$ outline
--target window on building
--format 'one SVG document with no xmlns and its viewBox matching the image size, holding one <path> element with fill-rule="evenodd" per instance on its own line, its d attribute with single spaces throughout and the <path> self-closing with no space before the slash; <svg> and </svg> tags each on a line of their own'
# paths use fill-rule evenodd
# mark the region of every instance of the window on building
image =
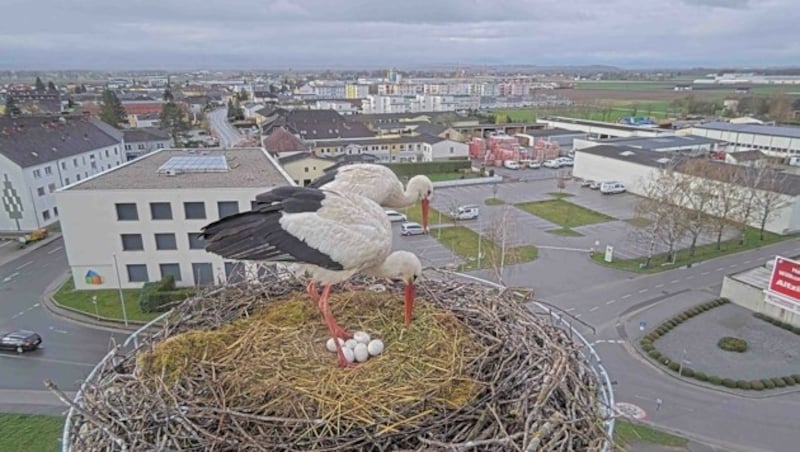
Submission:
<svg viewBox="0 0 800 452">
<path fill-rule="evenodd" d="M 145 149 L 145 148 L 144 144 L 138 144 L 138 149 L 141 150 Z"/>
<path fill-rule="evenodd" d="M 55 183 L 51 183 L 48 185 L 48 189 L 50 193 L 53 193 L 56 189 L 56 185 Z"/>
<path fill-rule="evenodd" d="M 148 282 L 149 280 L 147 268 L 146 264 L 128 264 L 126 266 L 128 277 L 128 282 Z"/>
<path fill-rule="evenodd" d="M 39 169 L 35 169 L 34 171 L 33 169 L 33 174 L 34 178 L 41 178 L 41 171 Z"/>
<path fill-rule="evenodd" d="M 307 173 L 309 172 L 309 168 L 308 167 L 304 167 L 304 172 Z"/>
<path fill-rule="evenodd" d="M 245 281 L 245 270 L 243 262 L 225 262 L 225 274 L 227 282 L 231 284 L 236 284 Z"/>
<path fill-rule="evenodd" d="M 250 202 L 251 210 L 254 210 L 258 204 L 257 201 L 253 200 L 251 201 Z M 297 184 L 299 182 L 295 181 L 293 181 Z"/>
<path fill-rule="evenodd" d="M 66 170 L 66 168 L 67 170 L 66 165 L 67 167 L 66 162 L 62 161 L 61 164 L 60 162 L 62 170 Z"/>
<path fill-rule="evenodd" d="M 189 248 L 195 250 L 201 250 L 205 249 L 205 244 L 201 233 L 189 233 L 188 236 Z"/>
<path fill-rule="evenodd" d="M 49 166 L 47 166 L 44 168 L 46 176 L 47 175 L 51 175 L 52 173 L 52 168 Z"/>
<path fill-rule="evenodd" d="M 88 172 L 84 172 L 84 176 L 88 178 L 89 177 L 89 173 Z"/>
<path fill-rule="evenodd" d="M 59 214 L 58 209 L 57 207 L 53 207 L 53 213 L 55 217 L 58 217 Z"/>
<path fill-rule="evenodd" d="M 105 156 L 106 158 L 110 157 L 109 151 L 107 148 L 105 151 Z"/>
<path fill-rule="evenodd" d="M 139 219 L 138 214 L 137 205 L 134 203 L 119 203 L 115 204 L 117 216 L 118 221 L 136 221 Z"/>
<path fill-rule="evenodd" d="M 90 159 L 91 160 L 95 160 L 95 155 L 93 153 L 89 155 Z"/>
<path fill-rule="evenodd" d="M 45 188 L 43 187 L 38 187 L 37 189 L 37 193 L 40 197 L 45 195 Z"/>
<path fill-rule="evenodd" d="M 79 159 L 75 158 L 73 160 L 73 166 L 77 168 L 78 166 L 78 160 Z"/>
<path fill-rule="evenodd" d="M 118 155 L 118 147 L 115 147 L 114 150 L 114 154 L 117 155 Z"/>
<path fill-rule="evenodd" d="M 171 275 L 175 281 L 181 281 L 181 277 L 180 264 L 178 263 L 164 263 L 159 265 L 159 269 L 161 274 L 161 278 L 163 278 Z"/>
<path fill-rule="evenodd" d="M 81 178 L 80 174 L 76 174 L 76 180 L 79 181 L 81 180 Z"/>
<path fill-rule="evenodd" d="M 168 202 L 150 202 L 151 220 L 172 220 L 173 218 L 171 208 L 171 204 Z"/>
<path fill-rule="evenodd" d="M 238 201 L 220 201 L 217 203 L 218 209 L 219 218 L 225 217 L 239 213 L 239 208 Z"/>
<path fill-rule="evenodd" d="M 186 219 L 206 219 L 205 205 L 204 202 L 184 202 L 184 206 L 185 216 Z"/>
<path fill-rule="evenodd" d="M 156 250 L 177 250 L 177 245 L 175 235 L 174 233 L 155 233 Z"/>
<path fill-rule="evenodd" d="M 451 147 L 449 148 L 450 154 L 454 154 L 454 147 Z"/>
<path fill-rule="evenodd" d="M 96 161 L 92 161 L 91 164 L 91 168 L 93 169 L 97 169 L 97 166 Z"/>
<path fill-rule="evenodd" d="M 211 263 L 192 263 L 192 269 L 194 280 L 195 285 L 200 286 L 210 285 L 214 284 L 213 272 L 213 268 Z"/>
<path fill-rule="evenodd" d="M 48 220 L 51 218 L 49 210 L 50 209 L 42 211 L 42 216 L 43 220 L 47 221 Z"/>
<path fill-rule="evenodd" d="M 126 144 L 125 147 L 126 150 L 132 150 L 132 146 L 128 144 Z"/>
<path fill-rule="evenodd" d="M 143 240 L 141 234 L 121 234 L 122 247 L 123 251 L 144 251 Z"/>
</svg>

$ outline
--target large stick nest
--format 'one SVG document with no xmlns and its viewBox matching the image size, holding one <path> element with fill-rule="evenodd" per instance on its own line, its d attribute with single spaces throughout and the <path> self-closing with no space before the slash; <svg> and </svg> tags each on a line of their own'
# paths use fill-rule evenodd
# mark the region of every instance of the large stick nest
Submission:
<svg viewBox="0 0 800 452">
<path fill-rule="evenodd" d="M 326 351 L 327 327 L 298 280 L 276 280 L 262 286 L 233 286 L 183 303 L 166 320 L 162 330 L 128 354 L 105 366 L 86 386 L 78 412 L 71 426 L 73 450 L 396 450 L 400 449 L 557 450 L 599 450 L 607 440 L 593 374 L 567 332 L 533 313 L 511 295 L 474 283 L 429 280 L 422 284 L 412 326 L 403 326 L 402 298 L 395 286 L 384 292 L 336 289 L 330 303 L 339 323 L 350 331 L 363 330 L 385 341 L 385 352 L 353 368 L 336 367 L 336 355 Z"/>
</svg>

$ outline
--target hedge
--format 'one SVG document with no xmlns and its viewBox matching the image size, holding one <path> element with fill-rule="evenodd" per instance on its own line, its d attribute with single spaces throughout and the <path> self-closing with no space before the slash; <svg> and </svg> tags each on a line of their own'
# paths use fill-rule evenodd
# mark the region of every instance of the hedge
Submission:
<svg viewBox="0 0 800 452">
<path fill-rule="evenodd" d="M 414 163 L 387 163 L 383 165 L 388 167 L 399 177 L 405 176 L 410 177 L 421 174 L 425 175 L 441 173 L 449 173 L 458 172 L 464 169 L 471 169 L 472 165 L 471 160 L 457 160 L 453 161 L 428 162 Z"/>
<path fill-rule="evenodd" d="M 165 311 L 170 303 L 187 298 L 193 293 L 190 289 L 181 289 L 175 287 L 175 281 L 173 275 L 169 275 L 158 281 L 145 283 L 142 288 L 139 300 L 139 305 L 140 311 L 144 313 Z"/>
<path fill-rule="evenodd" d="M 734 337 L 724 337 L 719 340 L 717 344 L 720 349 L 727 351 L 740 353 L 744 353 L 748 349 L 748 345 L 746 341 L 740 338 Z"/>
<path fill-rule="evenodd" d="M 794 326 L 788 323 L 784 322 L 780 320 L 766 315 L 761 313 L 753 313 L 753 316 L 758 319 L 768 322 L 772 324 L 795 334 L 800 335 L 800 326 Z"/>
<path fill-rule="evenodd" d="M 649 357 L 673 371 L 681 371 L 682 376 L 717 385 L 744 390 L 753 390 L 760 391 L 766 389 L 780 388 L 793 385 L 800 384 L 800 374 L 751 381 L 743 380 L 735 380 L 712 375 L 710 376 L 704 373 L 687 367 L 681 368 L 680 363 L 673 360 L 659 351 L 655 345 L 655 341 L 686 320 L 716 307 L 729 303 L 730 301 L 724 298 L 719 298 L 690 308 L 661 323 L 643 337 L 640 341 L 641 348 Z M 759 313 L 753 315 L 760 319 L 781 324 L 778 320 L 767 317 Z M 726 338 L 731 339 L 742 340 L 737 338 Z"/>
</svg>

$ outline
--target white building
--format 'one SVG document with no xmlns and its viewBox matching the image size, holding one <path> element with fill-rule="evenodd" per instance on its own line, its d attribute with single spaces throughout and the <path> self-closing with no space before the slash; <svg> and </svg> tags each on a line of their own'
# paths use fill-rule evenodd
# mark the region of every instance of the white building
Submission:
<svg viewBox="0 0 800 452">
<path fill-rule="evenodd" d="M 60 220 L 60 213 L 54 193 L 60 188 L 85 179 L 121 164 L 125 161 L 122 135 L 116 129 L 102 122 L 81 116 L 23 116 L 14 118 L 0 117 L 0 175 L 2 186 L 3 211 L 0 215 L 0 232 L 24 232 L 47 226 Z"/>
<path fill-rule="evenodd" d="M 123 129 L 122 132 L 124 137 L 125 161 L 132 160 L 148 153 L 161 149 L 169 148 L 173 146 L 173 141 L 169 132 L 155 128 L 138 128 L 136 129 Z"/>
<path fill-rule="evenodd" d="M 543 119 L 536 119 L 537 123 L 544 124 L 549 128 L 556 128 L 586 133 L 589 137 L 602 139 L 613 138 L 638 137 L 658 137 L 675 135 L 672 131 L 655 128 L 650 128 L 611 123 L 601 121 L 585 120 L 562 117 L 552 117 Z"/>
<path fill-rule="evenodd" d="M 623 183 L 627 191 L 635 195 L 645 196 L 647 183 L 656 179 L 659 173 L 671 160 L 671 156 L 662 152 L 615 146 L 602 145 L 575 151 L 573 176 L 582 179 L 598 181 L 615 181 Z M 776 234 L 787 234 L 800 231 L 800 180 L 800 176 L 792 174 L 783 174 L 781 182 L 773 185 L 779 185 L 780 200 L 775 200 L 773 204 L 781 207 L 774 210 L 772 217 L 767 223 L 765 229 Z M 740 189 L 740 185 L 724 182 L 723 184 L 733 190 Z M 760 228 L 755 217 L 749 226 Z"/>
<path fill-rule="evenodd" d="M 786 158 L 800 154 L 800 127 L 759 125 L 753 124 L 733 124 L 725 122 L 710 122 L 693 126 L 688 132 L 692 135 L 715 139 L 729 144 L 729 151 L 733 152 L 747 150 L 759 150 L 770 156 Z"/>
<path fill-rule="evenodd" d="M 583 149 L 600 145 L 624 146 L 632 148 L 663 152 L 709 153 L 721 150 L 725 147 L 723 141 L 697 136 L 667 136 L 663 137 L 648 137 L 616 138 L 600 140 L 601 139 L 578 138 L 573 141 L 574 149 Z"/>
<path fill-rule="evenodd" d="M 123 288 L 139 288 L 145 282 L 158 280 L 167 275 L 173 275 L 180 286 L 204 285 L 224 281 L 242 266 L 205 251 L 199 233 L 204 226 L 222 217 L 250 209 L 256 195 L 278 186 L 292 185 L 291 178 L 265 150 L 259 147 L 227 150 L 159 150 L 58 191 L 56 196 L 61 212 L 61 224 L 68 260 L 77 289 L 105 289 L 118 287 L 117 273 Z M 88 273 L 100 275 L 101 284 L 86 283 Z"/>
</svg>

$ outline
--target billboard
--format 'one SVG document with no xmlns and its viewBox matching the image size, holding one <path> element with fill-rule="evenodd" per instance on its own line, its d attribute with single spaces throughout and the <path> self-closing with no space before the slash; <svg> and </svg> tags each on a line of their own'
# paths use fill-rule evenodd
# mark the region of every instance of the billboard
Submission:
<svg viewBox="0 0 800 452">
<path fill-rule="evenodd" d="M 794 308 L 793 310 L 800 308 L 800 261 L 793 260 L 779 256 L 776 256 L 767 289 L 769 298 L 778 298 L 782 299 L 783 303 L 779 303 L 786 309 L 790 306 Z"/>
</svg>

